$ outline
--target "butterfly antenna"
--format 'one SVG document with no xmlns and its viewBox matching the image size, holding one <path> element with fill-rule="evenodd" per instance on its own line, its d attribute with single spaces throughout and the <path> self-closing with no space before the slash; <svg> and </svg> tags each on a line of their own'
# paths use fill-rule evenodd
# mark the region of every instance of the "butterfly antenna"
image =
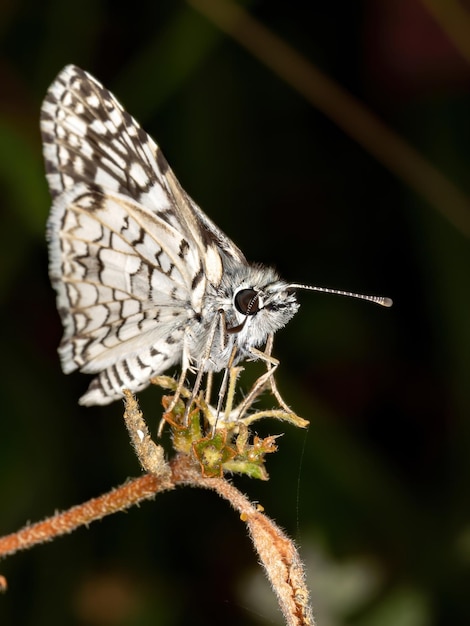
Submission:
<svg viewBox="0 0 470 626">
<path fill-rule="evenodd" d="M 339 290 L 321 287 L 312 286 L 300 284 L 289 284 L 289 288 L 308 290 L 337 295 L 358 299 L 369 301 L 388 308 L 392 306 L 393 302 L 391 298 L 380 296 L 374 296 L 359 294 L 357 293 Z"/>
</svg>

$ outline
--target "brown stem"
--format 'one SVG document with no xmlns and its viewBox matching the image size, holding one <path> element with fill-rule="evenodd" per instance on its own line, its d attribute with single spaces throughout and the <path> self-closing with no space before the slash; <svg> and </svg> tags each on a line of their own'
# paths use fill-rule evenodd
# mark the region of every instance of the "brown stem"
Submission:
<svg viewBox="0 0 470 626">
<path fill-rule="evenodd" d="M 206 479 L 201 476 L 200 471 L 187 455 L 178 455 L 169 463 L 170 473 L 158 476 L 148 473 L 138 478 L 131 479 L 121 486 L 116 488 L 105 494 L 50 517 L 40 522 L 26 526 L 18 531 L 0 538 L 0 558 L 29 548 L 37 544 L 50 541 L 57 537 L 70 533 L 81 526 L 89 524 L 106 516 L 119 511 L 123 511 L 145 500 L 154 498 L 157 493 L 172 489 L 179 485 L 190 485 L 213 489 L 231 502 L 234 507 L 242 513 L 250 514 L 256 510 L 246 498 L 231 485 L 223 479 Z"/>
<path fill-rule="evenodd" d="M 159 492 L 174 488 L 174 484 L 169 481 L 164 481 L 150 474 L 146 474 L 138 478 L 130 480 L 123 485 L 101 496 L 94 498 L 83 504 L 75 506 L 64 512 L 55 515 L 40 522 L 27 526 L 16 532 L 0 538 L 0 558 L 31 547 L 37 544 L 42 543 L 71 532 L 79 527 L 100 519 L 110 514 L 127 509 L 144 500 L 153 498 Z"/>
<path fill-rule="evenodd" d="M 309 603 L 309 594 L 305 584 L 305 577 L 302 563 L 293 542 L 267 517 L 230 483 L 222 478 L 203 478 L 199 469 L 187 455 L 179 454 L 169 464 L 170 471 L 162 476 L 145 474 L 139 478 L 133 479 L 108 493 L 37 523 L 26 527 L 14 533 L 0 538 L 0 558 L 31 547 L 71 532 L 80 526 L 87 525 L 112 513 L 125 510 L 142 501 L 153 498 L 157 493 L 174 488 L 178 485 L 186 485 L 211 489 L 230 502 L 233 508 L 239 512 L 242 521 L 246 522 L 253 542 L 270 581 L 277 596 L 288 626 L 313 626 L 314 622 Z M 0 590 L 6 589 L 6 580 L 0 576 Z"/>
<path fill-rule="evenodd" d="M 188 457 L 182 455 L 173 467 L 173 476 L 181 483 L 213 490 L 230 502 L 233 508 L 240 513 L 240 518 L 247 524 L 252 541 L 274 591 L 277 595 L 280 607 L 285 617 L 287 626 L 314 626 L 314 620 L 310 604 L 309 594 L 305 581 L 305 571 L 301 560 L 294 544 L 271 519 L 265 515 L 256 507 L 237 489 L 223 478 L 204 478 L 196 467 L 188 462 Z"/>
<path fill-rule="evenodd" d="M 242 520 L 247 524 L 251 538 L 277 597 L 288 626 L 313 626 L 314 622 L 310 607 L 303 566 L 294 544 L 281 530 L 230 483 L 222 478 L 207 478 L 202 475 L 193 458 L 187 454 L 177 454 L 168 464 L 165 460 L 163 448 L 153 442 L 136 400 L 129 391 L 125 391 L 125 421 L 133 445 L 139 460 L 146 473 L 141 477 L 130 481 L 106 494 L 20 530 L 0 539 L 0 557 L 28 548 L 70 532 L 82 525 L 86 525 L 111 513 L 124 510 L 163 491 L 172 489 L 177 485 L 195 486 L 213 490 L 230 502 L 233 508 L 238 511 Z M 6 589 L 6 580 L 0 576 L 0 589 Z"/>
</svg>

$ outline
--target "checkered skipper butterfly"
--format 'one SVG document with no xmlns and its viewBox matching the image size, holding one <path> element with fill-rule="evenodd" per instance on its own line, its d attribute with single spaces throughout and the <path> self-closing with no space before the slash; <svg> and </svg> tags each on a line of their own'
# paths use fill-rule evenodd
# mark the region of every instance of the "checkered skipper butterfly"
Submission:
<svg viewBox="0 0 470 626">
<path fill-rule="evenodd" d="M 122 397 L 122 388 L 138 391 L 146 387 L 152 377 L 179 363 L 185 375 L 190 367 L 198 370 L 198 381 L 204 372 L 221 371 L 244 359 L 262 355 L 256 348 L 273 339 L 273 334 L 290 320 L 297 310 L 296 289 L 308 289 L 363 298 L 387 306 L 391 305 L 390 299 L 354 294 L 284 282 L 272 268 L 248 263 L 240 250 L 202 211 L 182 188 L 156 144 L 106 89 L 87 73 L 75 66 L 66 66 L 49 88 L 42 107 L 41 126 L 47 177 L 53 201 L 48 227 L 51 281 L 57 293 L 57 305 L 65 330 L 59 350 L 63 371 L 67 373 L 77 370 L 97 375 L 80 401 L 83 405 L 105 404 Z"/>
</svg>

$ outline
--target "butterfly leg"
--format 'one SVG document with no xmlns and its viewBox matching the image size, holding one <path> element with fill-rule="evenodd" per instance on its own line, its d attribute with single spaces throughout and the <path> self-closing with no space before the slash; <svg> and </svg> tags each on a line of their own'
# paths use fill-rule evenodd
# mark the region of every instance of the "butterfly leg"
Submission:
<svg viewBox="0 0 470 626">
<path fill-rule="evenodd" d="M 171 413 L 175 407 L 181 395 L 186 379 L 187 373 L 192 370 L 191 365 L 190 353 L 188 343 L 188 336 L 186 331 L 183 337 L 182 368 L 181 373 L 179 377 L 176 389 L 172 400 L 170 404 L 167 409 L 167 413 Z"/>
<path fill-rule="evenodd" d="M 265 390 L 270 378 L 272 377 L 277 366 L 275 365 L 257 379 L 244 399 L 239 405 L 237 409 L 238 414 L 237 419 L 242 419 L 244 415 L 250 408 L 256 400 L 261 393 Z"/>
<path fill-rule="evenodd" d="M 182 390 L 185 382 L 187 373 L 189 368 L 183 367 L 180 375 L 178 381 L 177 385 L 172 401 L 168 407 L 166 412 L 171 413 L 173 410 L 181 395 Z"/>
<path fill-rule="evenodd" d="M 170 414 L 175 407 L 183 391 L 187 373 L 189 368 L 189 363 L 185 368 L 185 360 L 184 353 L 185 351 L 183 347 L 183 358 L 182 360 L 183 364 L 181 373 L 178 380 L 176 388 L 174 394 L 170 403 L 166 409 L 165 413 Z M 166 422 L 165 418 L 161 418 L 158 430 L 158 437 L 160 438 L 162 434 Z"/>
<path fill-rule="evenodd" d="M 209 371 L 207 374 L 205 391 L 204 394 L 204 399 L 207 405 L 209 405 L 212 391 L 213 381 L 213 372 Z"/>
<path fill-rule="evenodd" d="M 266 373 L 259 377 L 255 382 L 249 393 L 239 407 L 239 419 L 243 416 L 257 398 L 265 389 L 269 383 L 272 393 L 276 399 L 279 405 L 286 413 L 291 414 L 291 410 L 282 398 L 279 392 L 275 381 L 274 374 L 279 364 L 278 360 L 271 356 L 273 344 L 273 334 L 269 334 L 264 351 L 257 350 L 256 348 L 250 348 L 253 356 L 264 361 L 267 367 Z"/>
<path fill-rule="evenodd" d="M 290 408 L 284 401 L 279 393 L 275 379 L 273 375 L 279 364 L 279 360 L 271 356 L 273 345 L 274 335 L 270 333 L 266 342 L 265 351 L 260 353 L 260 358 L 266 362 L 268 373 L 272 373 L 269 379 L 272 392 L 282 409 L 283 409 L 288 413 L 292 412 Z"/>
<path fill-rule="evenodd" d="M 214 318 L 209 329 L 209 333 L 204 352 L 202 358 L 200 359 L 196 378 L 191 394 L 186 406 L 184 417 L 184 423 L 186 426 L 188 422 L 189 412 L 192 404 L 200 388 L 203 376 L 205 372 L 207 364 L 209 360 L 216 331 L 219 325 L 225 325 L 223 311 L 219 311 L 218 313 Z"/>
<path fill-rule="evenodd" d="M 216 411 L 215 421 L 212 428 L 212 434 L 214 435 L 217 427 L 217 423 L 222 410 L 222 408 L 225 397 L 227 397 L 227 403 L 225 409 L 225 417 L 229 414 L 233 401 L 234 391 L 235 393 L 233 378 L 233 372 L 234 368 L 233 365 L 237 351 L 237 347 L 234 345 L 230 356 L 228 364 L 224 371 L 223 379 L 218 392 L 218 401 Z M 227 389 L 229 389 L 229 393 L 227 395 Z"/>
</svg>

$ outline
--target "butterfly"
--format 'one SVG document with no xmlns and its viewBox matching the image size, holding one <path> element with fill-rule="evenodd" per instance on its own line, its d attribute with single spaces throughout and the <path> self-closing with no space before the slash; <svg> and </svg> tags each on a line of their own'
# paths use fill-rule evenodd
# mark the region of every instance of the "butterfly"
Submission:
<svg viewBox="0 0 470 626">
<path fill-rule="evenodd" d="M 198 382 L 204 373 L 223 371 L 247 359 L 263 356 L 257 348 L 267 343 L 298 312 L 297 288 L 359 297 L 390 307 L 390 299 L 285 282 L 272 267 L 249 263 L 239 248 L 209 219 L 181 186 L 155 142 L 96 79 L 78 67 L 69 64 L 59 74 L 46 93 L 41 112 L 41 128 L 46 174 L 53 202 L 47 228 L 50 262 L 49 271 L 64 332 L 58 351 L 64 373 L 79 371 L 96 376 L 79 402 L 84 405 L 103 405 L 123 397 L 122 389 L 138 392 L 147 386 L 151 378 L 180 363 L 183 377 L 190 370 L 198 371 Z"/>
</svg>

